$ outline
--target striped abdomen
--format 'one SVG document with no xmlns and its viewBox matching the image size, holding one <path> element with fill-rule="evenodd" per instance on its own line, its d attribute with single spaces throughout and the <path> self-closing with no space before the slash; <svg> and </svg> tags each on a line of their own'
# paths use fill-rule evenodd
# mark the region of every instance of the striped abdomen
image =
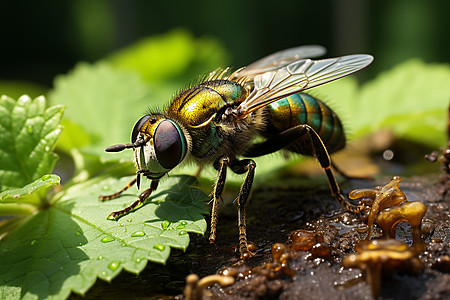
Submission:
<svg viewBox="0 0 450 300">
<path fill-rule="evenodd" d="M 342 124 L 338 117 L 326 104 L 310 95 L 303 93 L 297 93 L 269 104 L 266 108 L 268 120 L 267 131 L 267 137 L 275 135 L 285 130 L 301 124 L 308 124 L 319 134 L 329 153 L 332 153 L 341 149 L 345 146 L 345 136 Z M 309 155 L 313 155 L 309 137 L 303 136 L 287 147 L 288 150 L 303 154 Z"/>
</svg>

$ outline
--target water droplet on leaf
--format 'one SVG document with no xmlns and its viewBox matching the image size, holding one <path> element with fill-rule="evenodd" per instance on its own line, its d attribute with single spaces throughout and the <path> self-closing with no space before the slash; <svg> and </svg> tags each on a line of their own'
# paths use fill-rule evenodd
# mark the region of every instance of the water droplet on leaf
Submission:
<svg viewBox="0 0 450 300">
<path fill-rule="evenodd" d="M 168 220 L 164 220 L 161 225 L 162 229 L 165 230 L 169 227 L 170 223 Z"/>
<path fill-rule="evenodd" d="M 186 235 L 187 233 L 188 232 L 184 230 L 180 230 L 182 231 L 179 231 L 178 235 L 182 236 L 180 235 Z"/>
<path fill-rule="evenodd" d="M 185 226 L 186 225 L 180 224 L 175 228 L 178 229 L 183 229 Z"/>
<path fill-rule="evenodd" d="M 110 236 L 106 236 L 102 238 L 101 241 L 102 243 L 106 243 L 111 242 L 115 240 L 116 239 Z"/>
<path fill-rule="evenodd" d="M 108 266 L 108 267 L 111 271 L 115 271 L 118 267 L 119 269 L 120 263 L 121 262 L 115 261 L 111 262 Z"/>
<path fill-rule="evenodd" d="M 160 244 L 156 244 L 152 247 L 155 249 L 160 251 L 164 251 L 165 247 L 165 246 Z"/>
<path fill-rule="evenodd" d="M 31 243 L 32 247 L 33 246 L 37 244 L 37 240 L 32 240 Z"/>
<path fill-rule="evenodd" d="M 145 232 L 141 231 L 137 231 L 133 233 L 132 232 L 131 237 L 140 237 L 145 236 Z"/>
</svg>

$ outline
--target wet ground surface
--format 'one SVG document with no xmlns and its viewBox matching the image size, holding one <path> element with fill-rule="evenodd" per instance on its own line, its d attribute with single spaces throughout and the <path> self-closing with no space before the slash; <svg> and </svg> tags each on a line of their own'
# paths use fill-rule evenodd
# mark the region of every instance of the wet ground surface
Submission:
<svg viewBox="0 0 450 300">
<path fill-rule="evenodd" d="M 138 276 L 124 272 L 110 283 L 98 281 L 84 299 L 98 299 L 130 297 L 134 299 L 152 299 L 177 297 L 181 298 L 186 276 L 193 272 L 201 277 L 222 272 L 235 275 L 236 281 L 231 287 L 222 288 L 216 285 L 207 290 L 210 299 L 372 299 L 371 290 L 358 269 L 343 269 L 342 259 L 355 251 L 355 245 L 365 238 L 367 226 L 358 216 L 344 212 L 330 195 L 325 182 L 307 182 L 290 184 L 290 179 L 286 178 L 279 183 L 255 189 L 247 210 L 247 238 L 258 247 L 256 254 L 244 265 L 235 250 L 238 241 L 236 205 L 230 203 L 221 208 L 216 245 L 209 244 L 208 236 L 191 235 L 191 243 L 185 253 L 175 250 L 164 268 L 152 263 Z M 418 256 L 424 265 L 424 271 L 417 275 L 397 273 L 382 277 L 380 299 L 450 299 L 450 195 L 447 178 L 439 179 L 442 175 L 423 177 L 404 177 L 400 187 L 410 201 L 421 201 L 429 207 L 422 223 L 422 236 L 426 244 L 425 251 Z M 321 244 L 312 250 L 294 250 L 296 242 L 292 235 L 297 229 L 318 234 L 315 244 Z M 385 177 L 376 181 L 352 180 L 343 184 L 344 194 L 354 189 L 385 185 L 391 178 Z M 285 244 L 285 267 L 276 269 L 277 262 L 273 263 L 272 246 L 277 243 Z M 412 241 L 411 229 L 408 223 L 403 222 L 398 225 L 396 239 L 411 245 Z M 381 238 L 381 229 L 374 227 L 373 239 Z M 234 194 L 226 195 L 226 202 L 232 202 Z M 82 297 L 72 295 L 73 299 Z"/>
</svg>

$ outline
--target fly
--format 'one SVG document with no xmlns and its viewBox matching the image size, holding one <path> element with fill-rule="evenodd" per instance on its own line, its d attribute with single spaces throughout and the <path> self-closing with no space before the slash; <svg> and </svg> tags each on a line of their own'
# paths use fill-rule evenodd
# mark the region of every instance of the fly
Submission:
<svg viewBox="0 0 450 300">
<path fill-rule="evenodd" d="M 210 242 L 215 243 L 219 203 L 222 199 L 228 168 L 238 174 L 246 174 L 237 199 L 238 211 L 239 245 L 241 259 L 247 259 L 252 255 L 247 243 L 245 209 L 255 174 L 256 163 L 252 158 L 272 153 L 283 149 L 300 154 L 315 156 L 326 174 L 333 197 L 349 211 L 358 212 L 360 208 L 348 202 L 343 196 L 331 170 L 332 164 L 329 154 L 345 147 L 345 135 L 340 119 L 326 104 L 303 91 L 349 75 L 366 67 L 373 61 L 373 56 L 360 54 L 317 60 L 308 59 L 325 54 L 325 48 L 318 46 L 302 46 L 277 52 L 236 71 L 232 72 L 227 69 L 213 72 L 203 81 L 180 92 L 163 111 L 151 111 L 136 122 L 132 132 L 130 144 L 115 145 L 105 148 L 106 152 L 117 152 L 129 148 L 134 150 L 134 160 L 137 167 L 137 177 L 115 194 L 98 197 L 103 201 L 118 197 L 136 182 L 139 188 L 141 174 L 151 180 L 150 187 L 142 192 L 138 199 L 125 209 L 112 212 L 107 219 L 115 220 L 135 209 L 139 208 L 157 187 L 160 179 L 175 167 L 187 161 L 192 161 L 201 166 L 211 164 L 219 172 L 212 194 Z"/>
</svg>

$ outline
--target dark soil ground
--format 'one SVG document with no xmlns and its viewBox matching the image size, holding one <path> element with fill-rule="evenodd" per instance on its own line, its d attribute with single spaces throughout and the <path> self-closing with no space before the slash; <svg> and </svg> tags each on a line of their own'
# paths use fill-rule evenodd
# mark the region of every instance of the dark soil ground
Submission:
<svg viewBox="0 0 450 300">
<path fill-rule="evenodd" d="M 344 269 L 341 264 L 344 257 L 353 252 L 356 244 L 365 238 L 367 226 L 358 216 L 343 211 L 331 196 L 325 182 L 310 182 L 306 180 L 290 185 L 291 179 L 285 178 L 282 184 L 256 188 L 247 210 L 247 238 L 258 247 L 256 254 L 243 265 L 235 248 L 238 241 L 236 205 L 231 204 L 225 205 L 220 212 L 216 245 L 209 244 L 208 236 L 191 235 L 191 242 L 186 252 L 174 251 L 166 266 L 150 264 L 139 276 L 122 272 L 112 283 L 98 282 L 83 299 L 129 298 L 138 299 L 152 299 L 176 297 L 181 299 L 186 276 L 193 272 L 201 277 L 222 272 L 235 273 L 236 281 L 232 286 L 223 288 L 216 285 L 209 289 L 208 299 L 372 299 L 371 290 L 358 269 Z M 418 275 L 394 274 L 382 278 L 380 299 L 450 299 L 450 192 L 447 193 L 449 180 L 443 174 L 425 177 L 405 177 L 399 185 L 410 201 L 421 201 L 429 207 L 422 223 L 422 236 L 426 244 L 426 249 L 419 257 L 424 265 L 424 271 Z M 321 246 L 312 251 L 292 250 L 291 233 L 300 229 L 320 233 Z M 285 252 L 289 259 L 286 267 L 278 271 L 271 271 L 267 264 L 273 261 L 271 248 L 276 242 L 286 245 Z M 387 184 L 391 178 L 387 177 L 376 181 L 360 180 L 351 180 L 343 185 L 345 194 L 354 189 Z M 396 239 L 412 245 L 411 229 L 408 223 L 403 222 L 398 225 Z M 381 238 L 381 230 L 375 227 L 372 238 Z M 230 203 L 234 197 L 234 193 L 226 196 Z"/>
</svg>

